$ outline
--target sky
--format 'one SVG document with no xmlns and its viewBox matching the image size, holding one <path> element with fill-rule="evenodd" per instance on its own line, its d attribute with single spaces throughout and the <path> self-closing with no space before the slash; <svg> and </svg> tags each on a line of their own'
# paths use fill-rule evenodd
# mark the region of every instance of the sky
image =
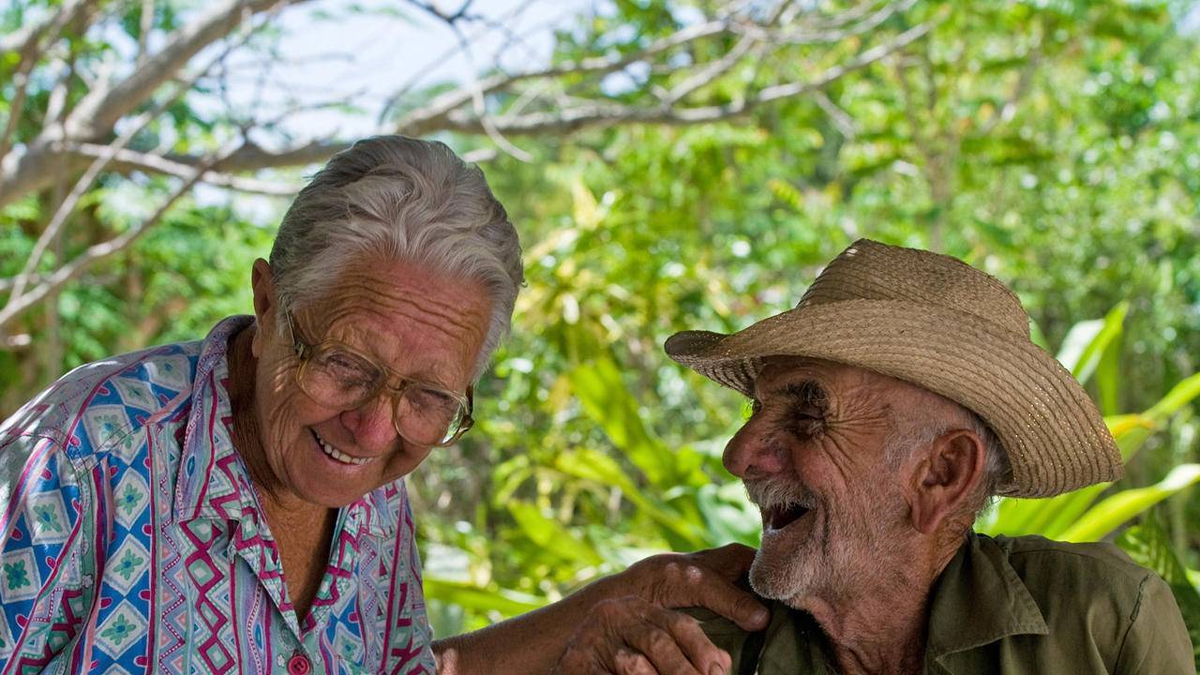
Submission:
<svg viewBox="0 0 1200 675">
<path fill-rule="evenodd" d="M 447 80 L 467 84 L 472 75 L 497 65 L 513 71 L 537 67 L 549 61 L 554 29 L 570 26 L 580 14 L 592 11 L 592 2 L 585 0 L 475 0 L 468 11 L 502 23 L 521 39 L 505 49 L 506 37 L 497 30 L 475 23 L 463 25 L 471 59 L 459 48 L 459 38 L 446 23 L 401 0 L 320 0 L 287 9 L 280 18 L 281 33 L 277 57 L 265 62 L 260 58 L 232 62 L 228 98 L 244 108 L 264 109 L 257 101 L 260 89 L 269 105 L 284 105 L 288 99 L 310 106 L 343 99 L 364 112 L 360 115 L 348 115 L 345 109 L 307 110 L 288 113 L 282 125 L 299 139 L 331 137 L 352 138 L 376 132 L 380 112 L 397 91 L 408 85 L 427 85 Z M 458 1 L 432 3 L 449 14 L 459 9 Z"/>
</svg>

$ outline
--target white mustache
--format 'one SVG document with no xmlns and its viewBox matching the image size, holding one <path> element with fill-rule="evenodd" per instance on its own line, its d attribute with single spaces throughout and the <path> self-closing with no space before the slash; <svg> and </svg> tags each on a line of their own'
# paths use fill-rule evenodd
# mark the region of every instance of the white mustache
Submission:
<svg viewBox="0 0 1200 675">
<path fill-rule="evenodd" d="M 807 508 L 813 508 L 818 500 L 815 494 L 799 483 L 781 476 L 775 476 L 770 478 L 745 480 L 744 484 L 750 501 L 761 509 L 783 508 L 784 509 L 796 506 Z"/>
</svg>

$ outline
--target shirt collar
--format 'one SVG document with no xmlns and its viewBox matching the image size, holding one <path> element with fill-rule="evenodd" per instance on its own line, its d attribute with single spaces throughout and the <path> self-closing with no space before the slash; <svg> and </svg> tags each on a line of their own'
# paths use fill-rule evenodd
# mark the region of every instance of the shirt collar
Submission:
<svg viewBox="0 0 1200 675">
<path fill-rule="evenodd" d="M 174 506 L 176 522 L 185 522 L 200 518 L 231 521 L 239 521 L 248 516 L 257 518 L 259 509 L 249 475 L 233 443 L 233 424 L 230 402 L 227 346 L 230 338 L 253 322 L 252 316 L 232 316 L 218 323 L 203 341 L 196 368 L 189 415 L 183 439 Z M 387 537 L 395 531 L 397 518 L 407 515 L 396 512 L 405 499 L 402 480 L 372 491 L 347 507 L 347 526 L 349 531 Z"/>
<path fill-rule="evenodd" d="M 1050 633 L 1045 620 L 1032 596 L 997 542 L 988 537 L 971 532 L 957 553 L 939 577 L 931 596 L 927 658 L 935 661 L 947 655 L 972 649 L 1013 635 L 1028 634 L 1044 635 Z"/>
<path fill-rule="evenodd" d="M 227 345 L 230 337 L 251 324 L 253 316 L 235 316 L 224 319 L 213 328 L 203 341 L 195 371 L 189 415 L 182 439 L 174 507 L 177 523 L 200 518 L 240 520 L 246 511 L 256 512 L 248 475 L 233 445 L 233 429 L 228 387 Z"/>
</svg>

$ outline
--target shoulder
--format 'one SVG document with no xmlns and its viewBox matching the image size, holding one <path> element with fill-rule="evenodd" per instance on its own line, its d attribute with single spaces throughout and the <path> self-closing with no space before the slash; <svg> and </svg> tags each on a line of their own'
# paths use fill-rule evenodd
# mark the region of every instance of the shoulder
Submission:
<svg viewBox="0 0 1200 675">
<path fill-rule="evenodd" d="M 9 454 L 20 449 L 49 445 L 65 453 L 73 459 L 81 459 L 120 444 L 148 423 L 187 403 L 191 393 L 196 364 L 201 342 L 170 344 L 78 366 L 26 404 L 0 426 L 0 449 Z"/>
<path fill-rule="evenodd" d="M 1073 635 L 1089 639 L 1114 672 L 1194 673 L 1193 653 L 1187 629 L 1170 587 L 1154 572 L 1137 564 L 1121 549 L 1109 543 L 1065 543 L 1034 536 L 1012 538 L 998 537 L 993 542 L 1008 554 L 1010 562 L 1039 606 L 1053 635 Z"/>
<path fill-rule="evenodd" d="M 1135 563 L 1124 551 L 1109 543 L 1071 543 L 1055 541 L 1035 536 L 1015 537 L 997 537 L 993 543 L 1006 552 L 1010 563 L 1039 607 L 1052 634 L 1086 636 L 1112 662 L 1124 660 L 1130 651 L 1153 640 L 1162 640 L 1170 650 L 1188 642 L 1180 613 L 1169 587 L 1156 573 Z"/>
<path fill-rule="evenodd" d="M 1101 542 L 1087 543 L 1073 543 L 1057 541 L 1033 535 L 1018 537 L 999 536 L 994 539 L 985 539 L 1004 552 L 1013 568 L 1032 591 L 1043 590 L 1058 592 L 1071 588 L 1088 591 L 1090 596 L 1100 594 L 1112 597 L 1125 597 L 1130 602 L 1135 602 L 1142 586 L 1148 579 L 1157 578 L 1153 572 L 1137 564 L 1123 551 L 1113 544 Z"/>
</svg>

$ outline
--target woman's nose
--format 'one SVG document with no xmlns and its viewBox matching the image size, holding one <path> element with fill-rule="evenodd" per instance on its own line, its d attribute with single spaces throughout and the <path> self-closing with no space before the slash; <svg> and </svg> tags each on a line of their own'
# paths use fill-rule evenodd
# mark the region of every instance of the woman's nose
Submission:
<svg viewBox="0 0 1200 675">
<path fill-rule="evenodd" d="M 356 444 L 365 449 L 375 450 L 388 447 L 395 441 L 397 434 L 393 418 L 394 412 L 390 397 L 377 396 L 359 407 L 342 413 L 343 424 L 354 434 Z"/>
</svg>

